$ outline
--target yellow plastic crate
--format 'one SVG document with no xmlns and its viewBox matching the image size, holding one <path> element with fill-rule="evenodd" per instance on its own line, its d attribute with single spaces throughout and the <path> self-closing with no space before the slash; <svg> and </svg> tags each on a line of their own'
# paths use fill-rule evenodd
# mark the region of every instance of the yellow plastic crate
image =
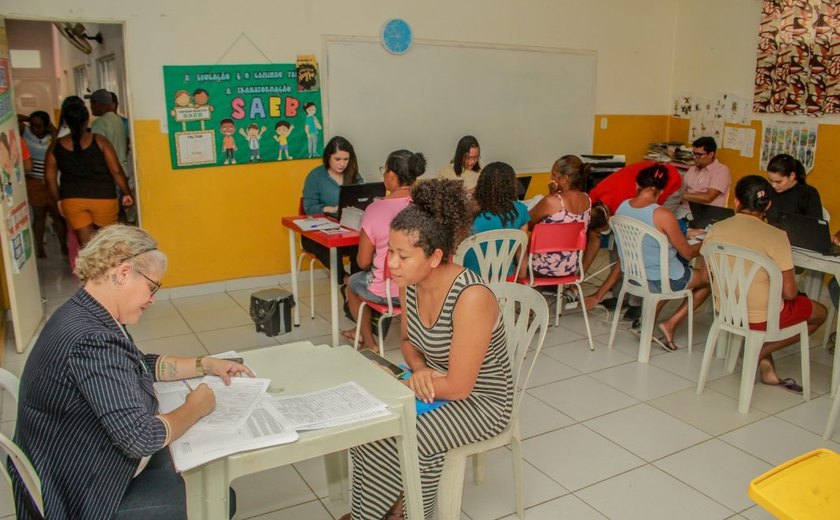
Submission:
<svg viewBox="0 0 840 520">
<path fill-rule="evenodd" d="M 828 449 L 818 449 L 795 458 L 777 467 L 754 479 L 750 484 L 748 494 L 753 500 L 778 518 L 785 520 L 807 520 L 840 519 L 840 455 Z"/>
</svg>

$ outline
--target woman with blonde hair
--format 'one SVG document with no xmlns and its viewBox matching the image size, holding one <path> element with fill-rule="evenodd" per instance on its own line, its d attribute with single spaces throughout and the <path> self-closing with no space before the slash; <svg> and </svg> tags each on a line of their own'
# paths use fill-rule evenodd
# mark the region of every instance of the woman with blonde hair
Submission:
<svg viewBox="0 0 840 520">
<path fill-rule="evenodd" d="M 79 254 L 75 270 L 83 286 L 49 318 L 30 353 L 21 380 L 15 441 L 28 456 L 42 482 L 45 518 L 126 519 L 145 518 L 186 519 L 184 480 L 176 473 L 167 446 L 215 408 L 214 392 L 203 383 L 189 393 L 183 405 L 168 413 L 160 413 L 153 382 L 187 379 L 207 374 L 220 376 L 228 385 L 232 376 L 255 374 L 242 364 L 214 358 L 145 354 L 138 349 L 124 325 L 136 324 L 154 300 L 167 266 L 167 257 L 148 233 L 136 227 L 113 225 L 99 231 Z M 10 465 L 18 518 L 41 518 L 17 471 Z"/>
</svg>

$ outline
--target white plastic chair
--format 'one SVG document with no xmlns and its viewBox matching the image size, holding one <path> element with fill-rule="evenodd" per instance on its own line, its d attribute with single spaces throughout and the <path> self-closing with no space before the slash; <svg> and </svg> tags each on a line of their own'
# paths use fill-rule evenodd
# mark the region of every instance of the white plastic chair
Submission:
<svg viewBox="0 0 840 520">
<path fill-rule="evenodd" d="M 544 342 L 548 325 L 548 307 L 544 298 L 535 290 L 524 285 L 508 282 L 489 284 L 500 303 L 501 316 L 505 326 L 508 350 L 514 382 L 513 408 L 509 427 L 496 437 L 454 449 L 447 452 L 438 490 L 439 519 L 455 519 L 460 515 L 466 460 L 467 456 L 473 456 L 473 475 L 475 484 L 481 484 L 484 472 L 483 452 L 511 444 L 517 515 L 524 518 L 524 494 L 522 472 L 522 442 L 518 421 L 518 415 L 527 382 Z"/>
<path fill-rule="evenodd" d="M 0 453 L 5 453 L 12 461 L 25 486 L 42 516 L 44 511 L 41 487 L 41 482 L 31 463 L 21 449 L 8 437 L 0 432 Z M 16 376 L 7 370 L 0 368 L 0 388 L 10 393 L 16 404 L 18 400 L 20 381 Z M 0 463 L 4 477 L 11 487 L 11 479 L 7 469 L 5 457 L 0 457 Z M 10 502 L 14 504 L 14 497 Z"/>
<path fill-rule="evenodd" d="M 310 299 L 310 318 L 315 319 L 314 300 L 314 264 L 317 259 L 315 255 L 301 248 L 301 252 L 299 255 L 296 266 L 295 280 L 300 280 L 300 275 L 302 267 L 302 263 L 305 258 L 309 258 L 309 277 Z M 299 207 L 299 215 L 306 215 L 302 198 L 300 198 Z M 300 325 L 298 323 L 294 325 Z"/>
<path fill-rule="evenodd" d="M 453 263 L 462 265 L 468 252 L 473 251 L 477 260 L 480 272 L 478 273 L 486 283 L 502 282 L 508 280 L 511 267 L 521 265 L 528 242 L 528 235 L 520 229 L 497 229 L 472 235 L 463 240 L 457 249 L 453 257 Z"/>
<path fill-rule="evenodd" d="M 726 331 L 731 335 L 744 337 L 744 350 L 738 408 L 739 413 L 748 413 L 754 385 L 760 350 L 765 342 L 785 339 L 798 334 L 800 338 L 803 396 L 805 401 L 810 400 L 810 373 L 808 327 L 804 321 L 783 329 L 779 329 L 779 318 L 782 302 L 782 276 L 779 267 L 768 257 L 746 248 L 712 241 L 704 244 L 701 251 L 710 273 L 714 306 L 714 319 L 709 331 L 697 387 L 697 395 L 702 394 L 719 332 Z M 753 330 L 749 328 L 748 293 L 756 275 L 761 269 L 769 276 L 769 287 L 766 331 Z M 730 341 L 724 368 L 730 373 L 734 371 L 740 349 L 740 341 Z"/>
<path fill-rule="evenodd" d="M 19 379 L 13 374 L 6 369 L 0 368 L 0 388 L 9 392 L 17 404 L 19 393 Z"/>
<path fill-rule="evenodd" d="M 688 349 L 690 354 L 692 348 L 693 328 L 693 294 L 691 289 L 671 291 L 668 264 L 668 252 L 669 242 L 666 235 L 634 218 L 623 216 L 615 216 L 610 219 L 610 226 L 614 233 L 621 255 L 621 267 L 623 274 L 623 281 L 615 309 L 620 309 L 621 302 L 628 293 L 642 298 L 641 337 L 638 360 L 641 364 L 649 362 L 656 307 L 661 300 L 688 299 Z M 644 237 L 652 237 L 659 244 L 659 259 L 662 292 L 654 293 L 650 291 L 642 251 Z M 609 349 L 613 347 L 620 313 L 615 311 L 608 345 Z"/>
</svg>

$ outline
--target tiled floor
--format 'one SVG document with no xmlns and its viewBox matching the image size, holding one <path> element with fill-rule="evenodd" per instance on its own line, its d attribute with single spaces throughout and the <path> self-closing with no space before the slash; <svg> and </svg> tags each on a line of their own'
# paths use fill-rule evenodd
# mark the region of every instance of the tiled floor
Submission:
<svg viewBox="0 0 840 520">
<path fill-rule="evenodd" d="M 806 402 L 782 389 L 756 385 L 750 414 L 736 412 L 739 375 L 727 375 L 718 359 L 714 361 L 704 395 L 694 393 L 710 315 L 698 311 L 693 353 L 684 348 L 672 354 L 655 348 L 649 365 L 637 363 L 637 339 L 622 329 L 613 350 L 607 350 L 608 325 L 603 312 L 593 314 L 594 353 L 589 351 L 579 310 L 562 317 L 560 328 L 550 327 L 540 361 L 529 383 L 521 415 L 527 519 L 761 519 L 772 518 L 747 498 L 747 484 L 753 477 L 794 456 L 822 445 L 840 451 L 840 427 L 831 442 L 821 439 L 831 402 L 828 397 L 832 357 L 816 347 L 811 349 L 812 401 Z M 302 339 L 324 344 L 329 341 L 327 281 L 317 281 L 316 318 L 310 321 L 308 294 L 301 303 L 302 325 L 286 335 L 273 338 L 254 333 L 247 310 L 252 289 L 158 301 L 139 324 L 130 328 L 141 350 L 186 355 L 210 354 L 231 349 L 244 350 Z M 312 460 L 233 482 L 239 497 L 238 519 L 282 520 L 333 520 L 348 510 L 348 504 L 329 502 L 321 460 Z M 488 454 L 486 482 L 476 487 L 468 468 L 462 506 L 462 520 L 514 518 L 510 450 L 500 448 Z M 43 283 L 49 312 L 73 292 L 73 284 L 55 273 L 65 270 L 61 262 L 52 260 Z M 796 377 L 799 369 L 798 345 L 788 349 L 777 363 L 783 375 Z M 3 397 L 1 430 L 12 432 L 16 413 L 7 396 Z M 25 359 L 7 347 L 5 366 L 19 375 Z M 0 496 L 0 518 L 13 513 L 5 487 Z M 388 337 L 388 358 L 400 359 L 395 332 Z M 677 343 L 684 347 L 685 337 L 678 334 Z"/>
</svg>

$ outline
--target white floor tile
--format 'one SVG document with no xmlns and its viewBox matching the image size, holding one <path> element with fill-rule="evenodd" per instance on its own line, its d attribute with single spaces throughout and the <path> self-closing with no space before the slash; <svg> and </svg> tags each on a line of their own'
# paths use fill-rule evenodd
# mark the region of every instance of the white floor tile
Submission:
<svg viewBox="0 0 840 520">
<path fill-rule="evenodd" d="M 526 460 L 567 489 L 573 491 L 595 483 L 644 464 L 643 460 L 582 425 L 575 425 L 523 441 L 523 453 Z"/>
<path fill-rule="evenodd" d="M 519 412 L 519 421 L 521 434 L 523 438 L 529 438 L 544 433 L 575 424 L 575 420 L 548 405 L 526 392 L 523 398 Z"/>
<path fill-rule="evenodd" d="M 527 388 L 532 388 L 576 376 L 580 375 L 580 372 L 548 356 L 541 354 L 535 364 L 531 373 L 527 384 Z"/>
<path fill-rule="evenodd" d="M 766 462 L 775 466 L 795 457 L 818 448 L 826 448 L 836 451 L 840 451 L 840 444 L 830 441 L 825 441 L 820 436 L 775 417 L 769 417 L 721 436 L 720 439 L 733 445 L 753 455 Z"/>
<path fill-rule="evenodd" d="M 250 475 L 234 480 L 231 485 L 237 494 L 237 517 L 244 519 L 249 518 L 296 505 L 315 501 L 316 497 L 292 466 L 286 466 Z"/>
<path fill-rule="evenodd" d="M 645 404 L 640 404 L 593 419 L 583 424 L 647 461 L 652 461 L 699 443 L 710 438 L 708 434 L 661 411 Z"/>
<path fill-rule="evenodd" d="M 529 393 L 549 405 L 578 421 L 589 419 L 637 404 L 638 400 L 586 375 L 582 375 L 531 389 Z"/>
<path fill-rule="evenodd" d="M 613 520 L 672 520 L 678 518 L 682 520 L 722 520 L 731 516 L 733 512 L 660 470 L 648 465 L 623 474 L 600 483 L 576 493 L 581 499 Z"/>
<path fill-rule="evenodd" d="M 288 508 L 275 511 L 264 515 L 248 517 L 236 517 L 244 519 L 249 518 L 253 520 L 333 520 L 333 517 L 320 501 L 316 500 Z"/>
<path fill-rule="evenodd" d="M 492 520 L 514 512 L 515 502 L 512 469 L 512 454 L 507 448 L 499 448 L 487 453 L 485 479 L 481 485 L 473 484 L 472 465 L 467 463 L 462 504 L 463 511 L 473 520 Z M 523 475 L 526 507 L 540 503 L 560 496 L 567 495 L 568 491 L 523 460 Z"/>
<path fill-rule="evenodd" d="M 219 329 L 197 333 L 198 338 L 209 353 L 214 354 L 231 350 L 238 350 L 242 351 L 258 347 L 276 345 L 278 344 L 278 339 L 282 336 L 270 337 L 255 331 L 255 327 L 253 324 L 236 327 Z"/>
<path fill-rule="evenodd" d="M 772 466 L 718 439 L 712 439 L 708 441 L 655 462 L 654 465 L 730 509 L 739 513 L 755 504 L 747 495 L 746 491 L 752 479 L 768 471 Z"/>
<path fill-rule="evenodd" d="M 164 355 L 170 355 L 188 357 L 194 356 L 207 355 L 208 353 L 202 344 L 194 334 L 181 335 L 135 342 L 139 349 L 145 353 L 154 353 Z"/>
<path fill-rule="evenodd" d="M 741 514 L 742 517 L 748 520 L 776 520 L 776 517 L 769 513 L 759 505 L 756 505 L 751 508 L 744 511 Z"/>
<path fill-rule="evenodd" d="M 577 340 L 571 343 L 550 347 L 544 347 L 541 353 L 559 361 L 583 373 L 588 373 L 623 364 L 634 362 L 636 358 L 614 349 L 607 349 L 606 342 L 595 340 L 595 351 L 589 351 L 587 340 Z"/>
<path fill-rule="evenodd" d="M 702 395 L 696 395 L 696 389 L 692 387 L 648 402 L 651 405 L 683 421 L 712 435 L 719 435 L 768 416 L 765 412 L 753 408 L 746 414 L 737 413 L 737 401 L 708 388 Z"/>
<path fill-rule="evenodd" d="M 588 374 L 592 377 L 640 400 L 647 400 L 676 392 L 695 385 L 690 381 L 655 366 L 641 363 L 630 363 Z"/>
<path fill-rule="evenodd" d="M 168 315 L 152 318 L 144 315 L 142 319 L 136 324 L 125 327 L 131 335 L 135 342 L 193 333 L 183 318 L 174 311 Z"/>
<path fill-rule="evenodd" d="M 329 492 L 327 483 L 324 463 L 322 457 L 317 457 L 299 462 L 293 465 L 295 469 L 301 476 L 312 491 L 320 498 L 327 497 Z"/>
<path fill-rule="evenodd" d="M 573 495 L 567 495 L 525 510 L 525 520 L 552 520 L 563 519 L 586 520 L 604 520 L 607 518 Z M 502 520 L 517 520 L 517 515 L 511 515 L 503 518 Z"/>
<path fill-rule="evenodd" d="M 666 370 L 672 373 L 696 383 L 698 381 L 703 355 L 703 347 L 695 348 L 690 355 L 687 349 L 680 350 L 669 354 L 670 355 L 656 356 L 651 358 L 650 364 Z M 728 375 L 724 369 L 724 361 L 713 356 L 710 366 L 707 382 Z"/>
<path fill-rule="evenodd" d="M 789 391 L 781 387 L 761 384 L 757 375 L 753 389 L 750 407 L 772 414 L 780 412 L 803 402 L 803 396 Z M 722 394 L 737 400 L 740 392 L 741 375 L 739 366 L 735 373 L 707 383 L 707 387 Z M 801 380 L 800 376 L 796 378 L 797 382 Z"/>
<path fill-rule="evenodd" d="M 826 395 L 798 405 L 776 414 L 776 417 L 806 429 L 818 435 L 822 436 L 826 427 L 833 400 Z M 836 442 L 840 442 L 840 426 L 835 425 L 831 439 Z"/>
</svg>

